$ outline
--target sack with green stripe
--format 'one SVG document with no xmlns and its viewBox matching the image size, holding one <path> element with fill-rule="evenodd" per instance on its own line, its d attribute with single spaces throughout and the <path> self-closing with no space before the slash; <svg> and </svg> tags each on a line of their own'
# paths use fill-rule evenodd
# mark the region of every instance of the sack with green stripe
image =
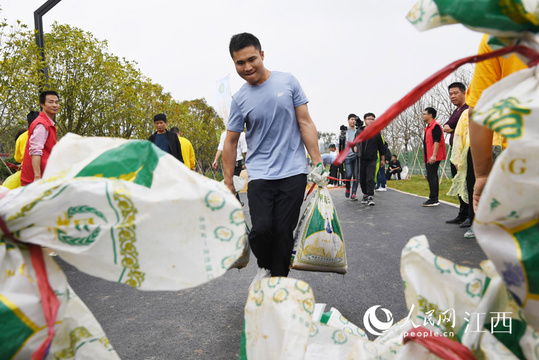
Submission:
<svg viewBox="0 0 539 360">
<path fill-rule="evenodd" d="M 299 221 L 295 237 L 295 249 L 291 260 L 292 268 L 299 270 L 318 271 L 342 273 L 343 274 L 347 272 L 347 264 L 345 246 L 343 238 L 341 226 L 329 192 L 325 185 L 316 189 Z"/>
<path fill-rule="evenodd" d="M 460 23 L 476 31 L 485 32 L 502 37 L 527 37 L 526 33 L 539 33 L 539 1 L 535 0 L 419 0 L 407 15 L 407 19 L 418 29 L 422 31 L 444 25 Z"/>
<path fill-rule="evenodd" d="M 221 276 L 242 254 L 246 245 L 244 216 L 240 204 L 224 185 L 191 171 L 183 164 L 148 141 L 129 140 L 106 138 L 86 138 L 67 133 L 54 148 L 41 181 L 7 192 L 0 202 L 0 214 L 10 231 L 20 241 L 47 247 L 56 251 L 61 258 L 86 273 L 108 280 L 126 284 L 142 290 L 178 290 L 196 286 Z"/>
<path fill-rule="evenodd" d="M 490 173 L 488 181 L 482 192 L 475 219 L 474 228 L 478 242 L 486 254 L 493 262 L 517 304 L 521 307 L 528 323 L 539 331 L 539 171 L 539 160 L 536 156 L 539 152 L 539 67 L 535 67 L 516 72 L 496 83 L 484 91 L 474 110 L 473 120 L 506 138 L 508 146 L 497 158 Z"/>
</svg>

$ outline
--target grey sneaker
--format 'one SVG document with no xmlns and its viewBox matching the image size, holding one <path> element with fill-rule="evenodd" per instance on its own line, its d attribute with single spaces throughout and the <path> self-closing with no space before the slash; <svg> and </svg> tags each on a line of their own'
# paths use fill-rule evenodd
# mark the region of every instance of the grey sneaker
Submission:
<svg viewBox="0 0 539 360">
<path fill-rule="evenodd" d="M 368 197 L 367 195 L 363 195 L 363 197 L 361 201 L 362 204 L 367 204 L 368 202 Z"/>
<path fill-rule="evenodd" d="M 464 235 L 464 238 L 469 238 L 467 239 L 475 238 L 475 235 L 472 228 L 470 227 Z"/>
<path fill-rule="evenodd" d="M 373 201 L 373 196 L 369 196 L 368 199 L 367 205 L 370 206 L 374 206 L 375 204 L 374 199 Z"/>
</svg>

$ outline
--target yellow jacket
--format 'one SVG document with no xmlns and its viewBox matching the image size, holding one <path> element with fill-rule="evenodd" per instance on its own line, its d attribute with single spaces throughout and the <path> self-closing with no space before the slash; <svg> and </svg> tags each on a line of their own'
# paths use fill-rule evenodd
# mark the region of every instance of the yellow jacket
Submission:
<svg viewBox="0 0 539 360">
<path fill-rule="evenodd" d="M 20 135 L 17 139 L 16 141 L 16 145 L 14 157 L 16 161 L 22 164 L 23 161 L 26 144 L 28 140 L 28 131 L 26 131 Z"/>
<path fill-rule="evenodd" d="M 181 151 L 184 162 L 184 164 L 192 170 L 194 170 L 196 162 L 195 157 L 194 149 L 190 141 L 185 138 L 178 136 L 180 143 L 181 147 Z"/>
</svg>

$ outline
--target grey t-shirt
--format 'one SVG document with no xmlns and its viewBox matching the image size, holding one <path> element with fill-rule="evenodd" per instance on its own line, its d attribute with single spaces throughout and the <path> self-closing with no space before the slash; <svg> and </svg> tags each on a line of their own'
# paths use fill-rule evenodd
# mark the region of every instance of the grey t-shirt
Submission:
<svg viewBox="0 0 539 360">
<path fill-rule="evenodd" d="M 347 132 L 347 141 L 349 142 L 354 140 L 355 139 L 356 129 L 348 129 Z M 352 148 L 351 147 L 347 156 L 347 159 L 354 158 L 356 157 L 356 153 L 354 152 Z"/>
<path fill-rule="evenodd" d="M 246 138 L 247 146 L 246 165 L 249 181 L 260 179 L 272 180 L 284 178 L 300 174 L 307 174 L 308 170 L 305 150 L 295 112 L 295 108 L 309 102 L 296 78 L 291 74 L 276 71 L 272 71 L 269 78 L 264 83 L 254 86 L 245 83 L 232 98 L 230 117 L 228 122 L 227 129 L 236 132 L 242 132 L 246 124 Z"/>
</svg>

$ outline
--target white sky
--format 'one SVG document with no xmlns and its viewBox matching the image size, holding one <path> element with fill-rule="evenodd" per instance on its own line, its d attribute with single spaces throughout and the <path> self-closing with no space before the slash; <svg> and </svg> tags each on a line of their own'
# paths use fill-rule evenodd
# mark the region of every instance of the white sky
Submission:
<svg viewBox="0 0 539 360">
<path fill-rule="evenodd" d="M 185 1 L 155 0 L 63 0 L 43 17 L 44 31 L 48 31 L 52 22 L 66 23 L 90 32 L 99 39 L 108 41 L 109 52 L 137 63 L 142 73 L 161 85 L 178 101 L 204 97 L 210 105 L 215 105 L 216 81 L 230 73 L 232 94 L 244 83 L 236 73 L 228 51 L 228 43 L 231 36 L 240 32 L 251 32 L 260 39 L 265 55 L 265 68 L 293 73 L 297 77 L 308 97 L 310 113 L 320 131 L 338 133 L 340 124 L 347 124 L 347 115 L 352 112 L 362 117 L 365 112 L 373 112 L 378 116 L 420 82 L 450 62 L 476 53 L 482 35 L 456 24 L 420 33 L 404 18 L 417 0 L 339 0 L 335 1 L 309 0 L 211 0 Z M 33 12 L 43 4 L 46 0 L 1 0 L 0 18 L 6 18 L 10 25 L 18 19 L 30 27 L 34 27 Z"/>
</svg>

